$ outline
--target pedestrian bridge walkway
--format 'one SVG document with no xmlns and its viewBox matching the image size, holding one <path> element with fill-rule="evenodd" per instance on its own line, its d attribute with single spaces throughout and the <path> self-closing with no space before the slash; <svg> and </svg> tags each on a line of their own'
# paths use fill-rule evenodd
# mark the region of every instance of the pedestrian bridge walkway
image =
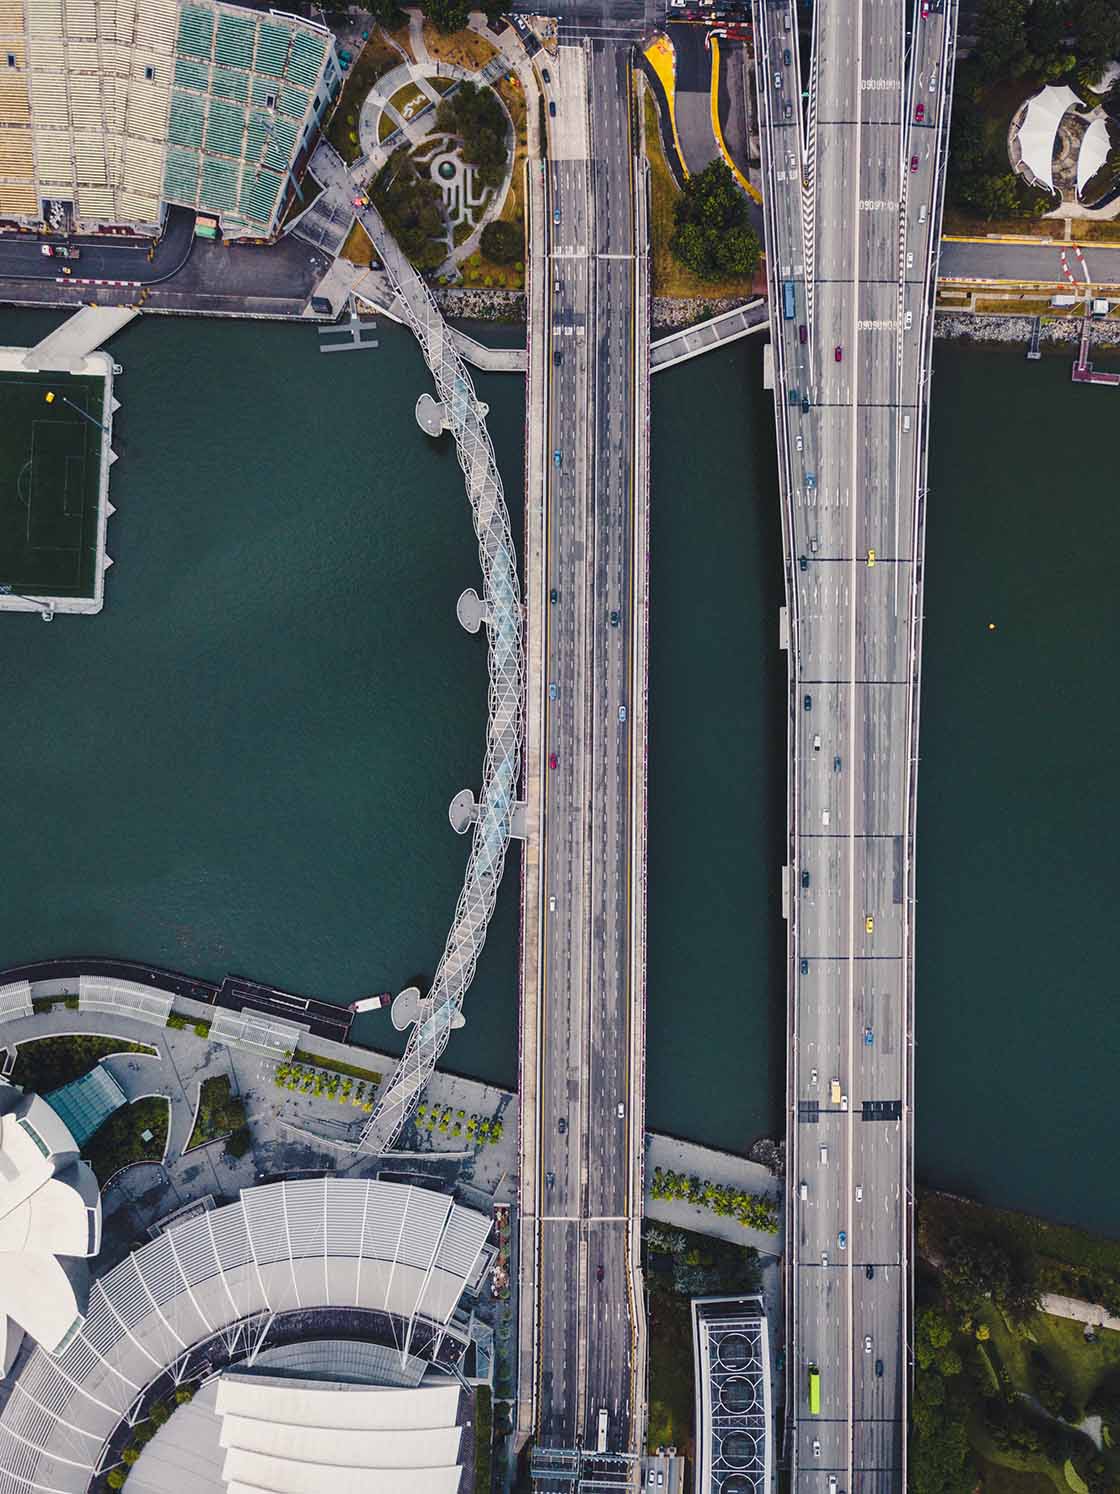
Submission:
<svg viewBox="0 0 1120 1494">
<path fill-rule="evenodd" d="M 722 345 L 768 328 L 769 322 L 768 304 L 764 298 L 757 298 L 751 302 L 706 321 L 676 331 L 653 342 L 650 349 L 650 373 L 655 373 Z"/>
<path fill-rule="evenodd" d="M 22 360 L 23 366 L 32 371 L 80 371 L 88 355 L 139 314 L 135 307 L 89 306 L 83 307 L 28 351 Z"/>
</svg>

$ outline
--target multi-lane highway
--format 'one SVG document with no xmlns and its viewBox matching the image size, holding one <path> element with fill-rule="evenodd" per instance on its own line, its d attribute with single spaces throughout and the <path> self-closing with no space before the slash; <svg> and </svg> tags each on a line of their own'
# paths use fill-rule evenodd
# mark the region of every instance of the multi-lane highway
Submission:
<svg viewBox="0 0 1120 1494">
<path fill-rule="evenodd" d="M 645 627 L 634 563 L 639 504 L 643 504 L 647 355 L 640 320 L 647 315 L 636 255 L 636 183 L 628 45 L 591 41 L 559 47 L 546 88 L 550 111 L 542 223 L 535 247 L 546 279 L 540 416 L 544 419 L 543 649 L 539 708 L 543 710 L 537 948 L 526 952 L 537 984 L 535 1024 L 539 1039 L 535 1116 L 535 1176 L 522 1201 L 536 1204 L 533 1297 L 536 1315 L 534 1359 L 521 1373 L 532 1378 L 533 1440 L 538 1453 L 630 1454 L 642 1433 L 636 1243 L 643 1130 L 640 1015 L 641 950 L 634 945 L 644 897 L 644 826 L 635 814 L 635 765 L 644 758 L 643 693 L 634 650 Z M 538 1488 L 553 1488 L 549 1479 L 538 1456 Z"/>
<path fill-rule="evenodd" d="M 897 0 L 818 0 L 811 43 L 800 58 L 792 6 L 756 0 L 756 72 L 761 111 L 790 671 L 789 847 L 786 886 L 789 985 L 787 1300 L 787 1451 L 796 1488 L 888 1491 L 905 1488 L 910 1306 L 914 822 L 928 385 L 936 260 L 952 71 L 955 0 L 903 5 Z"/>
</svg>

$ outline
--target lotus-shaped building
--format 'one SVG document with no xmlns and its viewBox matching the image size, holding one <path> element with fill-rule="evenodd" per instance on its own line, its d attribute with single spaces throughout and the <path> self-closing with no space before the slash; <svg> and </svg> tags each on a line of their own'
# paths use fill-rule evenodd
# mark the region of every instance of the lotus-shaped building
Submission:
<svg viewBox="0 0 1120 1494">
<path fill-rule="evenodd" d="M 79 1157 L 78 1144 L 69 1128 L 46 1100 L 0 1080 L 0 1375 L 9 1372 L 24 1332 L 50 1352 L 59 1352 L 83 1323 L 89 1288 L 87 1260 L 99 1252 L 101 1229 L 100 1193 L 94 1173 Z"/>
</svg>

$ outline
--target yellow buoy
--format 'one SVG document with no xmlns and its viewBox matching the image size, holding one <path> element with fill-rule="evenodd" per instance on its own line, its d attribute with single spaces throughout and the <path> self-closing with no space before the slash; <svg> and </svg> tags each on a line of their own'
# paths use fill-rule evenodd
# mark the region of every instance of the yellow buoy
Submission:
<svg viewBox="0 0 1120 1494">
<path fill-rule="evenodd" d="M 989 622 L 988 626 L 988 630 L 994 632 L 996 629 L 996 624 L 993 622 Z"/>
</svg>

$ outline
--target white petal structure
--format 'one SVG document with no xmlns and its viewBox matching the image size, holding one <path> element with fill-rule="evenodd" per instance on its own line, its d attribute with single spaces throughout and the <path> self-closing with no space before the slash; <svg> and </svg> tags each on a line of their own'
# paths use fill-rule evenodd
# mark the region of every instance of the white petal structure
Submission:
<svg viewBox="0 0 1120 1494">
<path fill-rule="evenodd" d="M 10 1369 L 24 1331 L 49 1351 L 57 1351 L 83 1322 L 89 1287 L 87 1260 L 100 1249 L 101 1215 L 99 1187 L 91 1170 L 79 1157 L 77 1145 L 69 1129 L 46 1101 L 0 1080 L 0 1375 Z"/>
</svg>

